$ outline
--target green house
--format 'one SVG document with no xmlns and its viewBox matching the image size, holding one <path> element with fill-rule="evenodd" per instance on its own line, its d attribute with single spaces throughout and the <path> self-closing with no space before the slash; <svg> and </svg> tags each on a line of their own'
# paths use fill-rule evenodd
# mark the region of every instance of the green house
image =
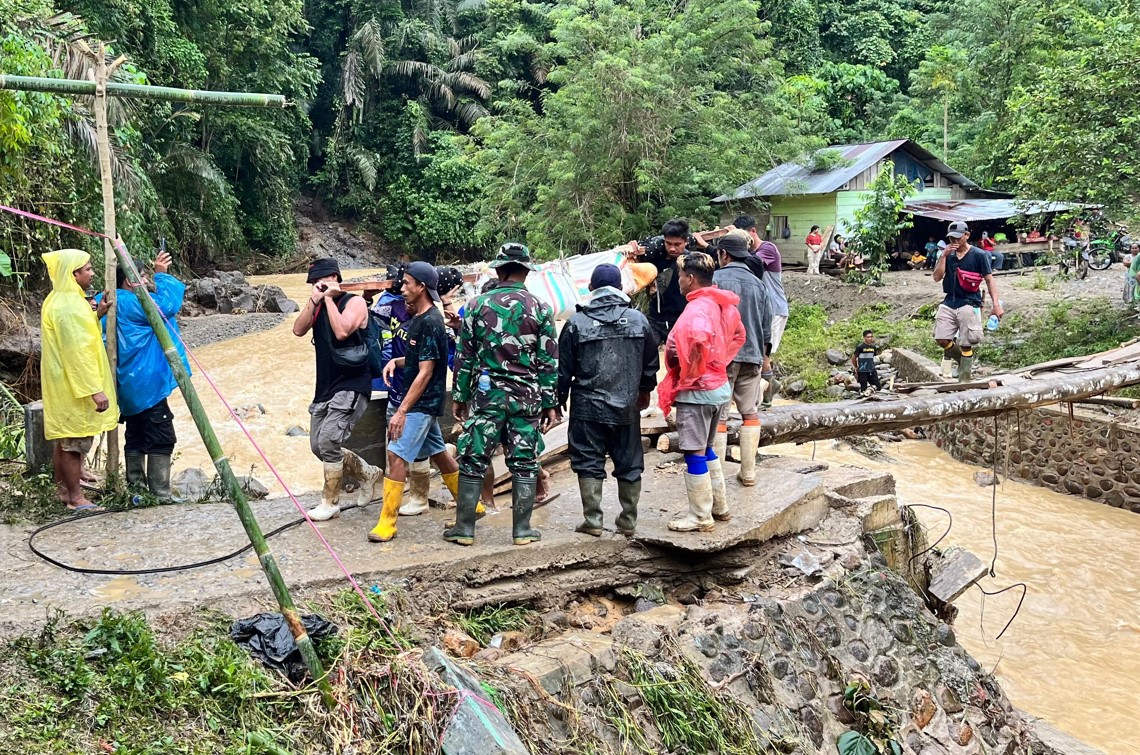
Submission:
<svg viewBox="0 0 1140 755">
<path fill-rule="evenodd" d="M 730 223 L 734 217 L 743 214 L 755 216 L 764 236 L 778 244 L 785 261 L 806 263 L 806 238 L 812 225 L 818 225 L 827 240 L 827 232 L 847 234 L 854 212 L 865 204 L 870 194 L 866 189 L 882 170 L 888 169 L 911 178 L 919 190 L 911 200 L 966 199 L 996 196 L 951 168 L 914 141 L 899 140 L 827 147 L 800 163 L 784 163 L 712 202 L 722 206 L 721 224 Z M 813 170 L 814 164 L 834 166 Z"/>
</svg>

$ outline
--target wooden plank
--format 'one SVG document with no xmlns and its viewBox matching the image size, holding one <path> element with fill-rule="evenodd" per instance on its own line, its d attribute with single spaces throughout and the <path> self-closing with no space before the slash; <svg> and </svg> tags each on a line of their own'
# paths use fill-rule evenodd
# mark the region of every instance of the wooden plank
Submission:
<svg viewBox="0 0 1140 755">
<path fill-rule="evenodd" d="M 340 284 L 341 290 L 353 292 L 360 291 L 380 291 L 389 289 L 392 285 L 392 281 L 384 280 L 370 280 L 366 281 L 360 281 L 344 282 Z"/>
<path fill-rule="evenodd" d="M 671 427 L 666 417 L 659 414 L 652 414 L 652 415 L 640 418 L 640 427 L 642 436 L 656 436 L 669 431 Z"/>
<path fill-rule="evenodd" d="M 538 458 L 541 463 L 557 455 L 565 452 L 568 446 L 567 434 L 568 430 L 568 422 L 563 422 L 553 428 L 543 436 L 545 448 L 544 453 Z M 509 479 L 511 475 L 500 449 L 492 459 L 495 484 L 499 485 Z"/>
<path fill-rule="evenodd" d="M 969 551 L 959 548 L 952 548 L 945 552 L 940 560 L 933 565 L 929 592 L 946 604 L 952 602 L 986 574 L 987 568 L 980 559 Z"/>
</svg>

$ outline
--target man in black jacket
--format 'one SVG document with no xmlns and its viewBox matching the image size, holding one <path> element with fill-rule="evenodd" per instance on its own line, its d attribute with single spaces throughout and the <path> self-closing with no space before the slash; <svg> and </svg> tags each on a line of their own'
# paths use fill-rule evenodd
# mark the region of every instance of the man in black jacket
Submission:
<svg viewBox="0 0 1140 755">
<path fill-rule="evenodd" d="M 558 399 L 563 406 L 571 395 L 568 436 L 571 467 L 578 476 L 585 520 L 575 530 L 596 537 L 603 533 L 602 493 L 607 455 L 612 459 L 622 512 L 615 522 L 619 532 L 627 537 L 634 535 L 644 462 L 640 434 L 639 411 L 649 406 L 651 391 L 656 387 L 659 362 L 657 342 L 646 316 L 630 306 L 630 300 L 621 290 L 621 273 L 615 265 L 603 264 L 595 269 L 590 281 L 591 297 L 564 326 L 559 341 Z"/>
<path fill-rule="evenodd" d="M 640 261 L 654 264 L 658 272 L 648 310 L 648 320 L 658 343 L 664 345 L 670 331 L 685 308 L 688 299 L 680 292 L 678 260 L 688 251 L 706 250 L 709 244 L 690 232 L 689 223 L 680 219 L 671 219 L 662 225 L 662 234 L 639 243 L 635 241 L 629 242 L 630 254 Z"/>
</svg>

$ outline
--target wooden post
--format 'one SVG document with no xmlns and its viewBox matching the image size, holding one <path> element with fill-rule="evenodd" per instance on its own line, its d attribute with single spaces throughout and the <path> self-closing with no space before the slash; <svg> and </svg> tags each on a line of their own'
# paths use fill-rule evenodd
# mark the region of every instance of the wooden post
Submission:
<svg viewBox="0 0 1140 755">
<path fill-rule="evenodd" d="M 305 629 L 272 553 L 215 433 L 160 312 L 140 279 L 124 244 L 119 239 L 114 246 L 113 255 L 118 255 L 128 281 L 135 291 L 168 361 L 197 428 L 257 556 L 288 627 L 293 635 L 299 650 L 327 705 L 331 708 L 336 704 L 331 688 L 313 644 Z"/>
<path fill-rule="evenodd" d="M 112 66 L 107 66 L 105 45 L 101 41 L 94 52 L 95 64 L 95 99 L 94 112 L 96 124 L 96 137 L 103 204 L 104 225 L 103 233 L 110 238 L 117 238 L 114 194 L 107 110 L 107 80 L 122 59 L 117 60 Z M 104 271 L 104 282 L 107 298 L 112 304 L 106 315 L 106 349 L 112 375 L 116 375 L 117 361 L 117 314 L 115 305 L 116 259 L 115 252 L 110 241 L 105 239 L 103 243 L 105 260 Z M 107 432 L 107 480 L 118 483 L 119 453 L 118 431 L 116 427 Z"/>
</svg>

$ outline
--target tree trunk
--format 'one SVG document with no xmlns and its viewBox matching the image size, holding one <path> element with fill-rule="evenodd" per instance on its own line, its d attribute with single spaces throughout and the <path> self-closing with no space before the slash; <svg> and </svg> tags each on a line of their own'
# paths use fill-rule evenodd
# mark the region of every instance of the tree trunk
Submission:
<svg viewBox="0 0 1140 755">
<path fill-rule="evenodd" d="M 761 445 L 791 442 L 799 443 L 854 435 L 865 435 L 936 423 L 947 420 L 991 416 L 1011 411 L 1058 403 L 1074 401 L 1115 389 L 1140 383 L 1140 361 L 1131 361 L 1119 365 L 1065 374 L 1044 374 L 1032 380 L 1019 379 L 1006 385 L 888 401 L 855 402 L 786 406 L 772 409 L 762 417 Z M 994 376 L 998 380 L 1010 380 L 1009 376 Z"/>
<path fill-rule="evenodd" d="M 949 100 L 948 96 L 944 98 L 944 118 L 943 153 L 943 161 L 947 161 L 949 159 L 948 152 L 948 108 Z"/>
</svg>

